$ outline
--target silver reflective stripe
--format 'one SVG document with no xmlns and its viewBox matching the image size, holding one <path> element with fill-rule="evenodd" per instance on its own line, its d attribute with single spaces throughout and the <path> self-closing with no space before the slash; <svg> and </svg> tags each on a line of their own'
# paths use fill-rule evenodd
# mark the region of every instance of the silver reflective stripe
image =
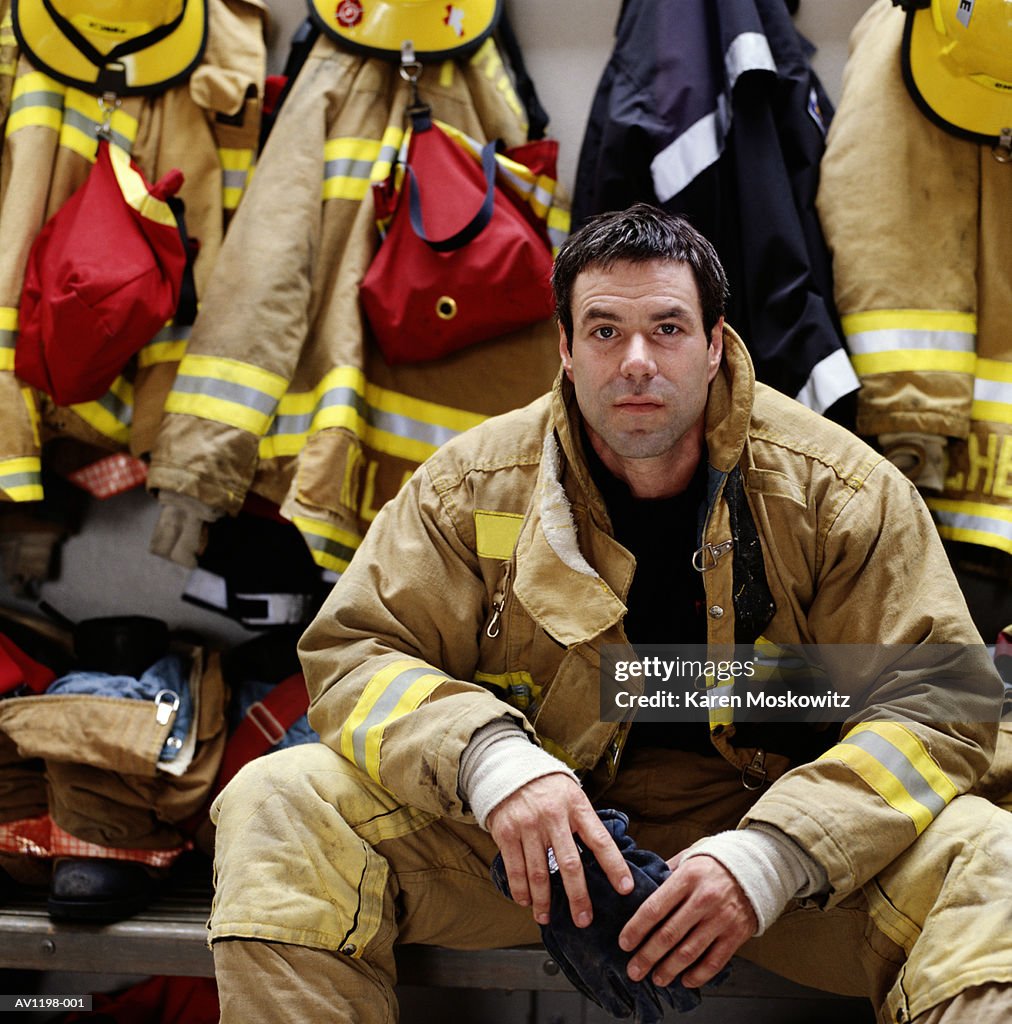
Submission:
<svg viewBox="0 0 1012 1024">
<path fill-rule="evenodd" d="M 666 202 L 685 188 L 703 171 L 717 160 L 722 152 L 725 134 L 722 111 L 726 108 L 726 101 L 722 95 L 718 100 L 718 109 L 701 118 L 656 155 L 652 161 L 650 167 L 655 191 L 660 202 Z"/>
<path fill-rule="evenodd" d="M 242 189 L 245 185 L 248 173 L 247 170 L 226 170 L 222 172 L 222 178 L 223 188 L 233 188 Z"/>
<path fill-rule="evenodd" d="M 946 807 L 946 800 L 934 791 L 907 756 L 890 742 L 877 733 L 868 730 L 843 738 L 842 743 L 860 747 L 872 756 L 896 778 L 911 797 L 927 809 L 935 817 Z"/>
<path fill-rule="evenodd" d="M 1012 383 L 991 380 L 979 377 L 975 379 L 974 392 L 974 399 L 978 401 L 985 401 L 999 403 L 1012 404 Z"/>
<path fill-rule="evenodd" d="M 927 350 L 939 350 L 959 352 L 975 352 L 975 334 L 969 332 L 905 329 L 884 329 L 854 333 L 847 336 L 847 344 L 852 354 L 868 354 L 906 349 Z"/>
<path fill-rule="evenodd" d="M 37 485 L 41 484 L 41 473 L 37 471 L 5 473 L 0 472 L 0 488 L 7 490 L 17 487 L 24 486 Z"/>
<path fill-rule="evenodd" d="M 355 729 L 352 738 L 355 762 L 365 770 L 366 764 L 366 754 L 365 747 L 369 729 L 383 722 L 394 709 L 399 701 L 413 683 L 423 676 L 436 674 L 441 675 L 429 666 L 407 669 L 399 674 L 387 685 L 382 694 L 370 709 L 366 717 Z"/>
<path fill-rule="evenodd" d="M 842 397 L 858 389 L 860 384 L 847 352 L 841 348 L 814 365 L 808 380 L 795 397 L 797 401 L 821 414 Z"/>
<path fill-rule="evenodd" d="M 123 400 L 110 389 L 100 399 L 96 400 L 96 404 L 103 408 L 117 421 L 128 428 L 132 422 L 132 404 Z"/>
<path fill-rule="evenodd" d="M 15 349 L 18 333 L 16 330 L 10 330 L 0 329 L 0 348 Z"/>
<path fill-rule="evenodd" d="M 973 531 L 1000 536 L 1012 545 L 1012 522 L 996 517 L 991 517 L 980 515 L 947 511 L 933 508 L 929 501 L 929 506 L 940 525 L 955 530 Z"/>
<path fill-rule="evenodd" d="M 254 388 L 233 382 L 220 380 L 216 378 L 178 375 L 173 386 L 173 392 L 200 395 L 216 398 L 249 408 L 268 416 L 272 414 L 276 405 L 276 398 Z"/>
<path fill-rule="evenodd" d="M 169 341 L 179 341 L 188 339 L 192 329 L 192 325 L 183 325 L 169 324 L 162 328 L 148 344 L 154 344 Z"/>
<path fill-rule="evenodd" d="M 64 112 L 63 121 L 64 125 L 73 127 L 79 130 L 87 136 L 95 138 L 97 143 L 97 133 L 98 124 L 97 120 L 71 108 L 67 108 Z M 124 134 L 110 130 L 112 143 L 128 153 L 132 151 L 132 140 Z M 96 116 L 99 112 L 96 108 Z"/>
<path fill-rule="evenodd" d="M 725 54 L 725 67 L 730 89 L 733 89 L 738 77 L 745 72 L 760 70 L 776 73 L 777 68 L 767 38 L 761 33 L 741 33 L 731 41 Z"/>
<path fill-rule="evenodd" d="M 336 158 L 325 162 L 324 169 L 325 178 L 347 177 L 369 179 L 374 161 L 348 158 Z"/>
<path fill-rule="evenodd" d="M 655 192 L 660 202 L 666 202 L 685 188 L 703 171 L 719 159 L 730 127 L 732 115 L 729 98 L 737 80 L 744 72 L 757 71 L 776 72 L 776 65 L 767 40 L 763 33 L 741 33 L 730 42 L 724 56 L 727 85 L 724 92 L 717 97 L 715 109 L 695 122 L 655 156 L 650 166 Z"/>
<path fill-rule="evenodd" d="M 281 435 L 301 435 L 309 432 L 313 421 L 320 411 L 326 408 L 342 406 L 353 409 L 371 427 L 394 435 L 424 442 L 438 447 L 456 435 L 457 431 L 451 428 L 414 419 L 405 415 L 381 410 L 371 406 L 353 387 L 338 387 L 327 391 L 312 411 L 300 414 L 279 414 L 269 427 L 268 436 Z"/>
<path fill-rule="evenodd" d="M 62 110 L 64 103 L 63 94 L 49 91 L 35 91 L 24 93 L 14 98 L 10 105 L 9 116 L 27 108 L 36 107 L 48 107 L 53 109 Z"/>
<path fill-rule="evenodd" d="M 303 530 L 301 534 L 308 547 L 312 550 L 321 552 L 347 564 L 352 559 L 356 549 L 329 538 Z"/>
</svg>

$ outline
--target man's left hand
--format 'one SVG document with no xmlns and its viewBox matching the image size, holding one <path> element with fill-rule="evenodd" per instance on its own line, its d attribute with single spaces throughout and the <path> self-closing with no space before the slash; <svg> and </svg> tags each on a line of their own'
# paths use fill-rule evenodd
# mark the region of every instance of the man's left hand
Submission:
<svg viewBox="0 0 1012 1024">
<path fill-rule="evenodd" d="M 712 857 L 701 855 L 682 860 L 680 856 L 670 859 L 672 873 L 639 908 L 620 933 L 619 944 L 624 951 L 635 951 L 628 965 L 629 977 L 638 981 L 652 971 L 652 980 L 659 986 L 666 986 L 683 972 L 682 983 L 688 987 L 699 987 L 713 978 L 748 938 L 754 935 L 758 927 L 757 917 L 743 890 L 724 866 Z"/>
</svg>

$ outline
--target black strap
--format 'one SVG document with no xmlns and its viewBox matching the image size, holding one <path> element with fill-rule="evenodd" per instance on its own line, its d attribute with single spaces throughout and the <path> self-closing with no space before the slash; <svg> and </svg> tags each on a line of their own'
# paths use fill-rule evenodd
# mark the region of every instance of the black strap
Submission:
<svg viewBox="0 0 1012 1024">
<path fill-rule="evenodd" d="M 296 30 L 291 39 L 289 51 L 282 73 L 284 83 L 273 110 L 268 114 L 262 115 L 258 150 L 262 150 L 282 108 L 291 91 L 293 85 L 320 33 L 320 27 L 308 16 Z"/>
<path fill-rule="evenodd" d="M 177 326 L 189 326 L 194 323 L 198 308 L 197 294 L 194 276 L 194 264 L 199 245 L 198 241 L 188 236 L 184 218 L 185 204 L 178 196 L 171 196 L 166 200 L 176 219 L 178 229 L 186 255 L 186 261 L 181 282 L 179 299 L 172 323 Z"/>
<path fill-rule="evenodd" d="M 104 54 L 90 43 L 76 28 L 70 21 L 57 11 L 50 0 L 43 0 L 44 7 L 64 36 L 87 59 L 99 69 L 114 63 L 121 57 L 144 49 L 160 41 L 170 35 L 181 24 L 186 11 L 187 0 L 183 0 L 180 12 L 172 21 L 149 32 L 117 44 L 108 54 Z"/>
<path fill-rule="evenodd" d="M 416 176 L 409 165 L 405 166 L 409 187 L 409 212 L 411 225 L 416 235 L 436 252 L 449 252 L 460 248 L 474 239 L 488 224 L 494 214 L 496 161 L 495 157 L 495 142 L 491 141 L 482 148 L 482 163 L 486 184 L 486 192 L 481 206 L 469 222 L 457 232 L 445 239 L 437 241 L 429 239 L 425 232 L 422 215 L 420 191 Z"/>
<path fill-rule="evenodd" d="M 539 100 L 533 80 L 527 70 L 519 44 L 504 6 L 496 31 L 498 40 L 507 57 L 510 66 L 514 74 L 517 94 L 525 108 L 528 121 L 528 141 L 544 139 L 549 120 L 549 116 Z"/>
</svg>

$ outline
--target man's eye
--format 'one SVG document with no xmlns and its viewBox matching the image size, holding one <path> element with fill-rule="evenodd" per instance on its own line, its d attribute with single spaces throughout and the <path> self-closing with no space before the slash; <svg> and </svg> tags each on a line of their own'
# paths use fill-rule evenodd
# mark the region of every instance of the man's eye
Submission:
<svg viewBox="0 0 1012 1024">
<path fill-rule="evenodd" d="M 672 323 L 664 323 L 659 325 L 660 333 L 667 335 L 675 335 L 678 331 L 678 326 Z"/>
<path fill-rule="evenodd" d="M 609 340 L 615 337 L 616 333 L 614 328 L 607 325 L 603 325 L 595 330 L 595 335 L 603 340 Z"/>
</svg>

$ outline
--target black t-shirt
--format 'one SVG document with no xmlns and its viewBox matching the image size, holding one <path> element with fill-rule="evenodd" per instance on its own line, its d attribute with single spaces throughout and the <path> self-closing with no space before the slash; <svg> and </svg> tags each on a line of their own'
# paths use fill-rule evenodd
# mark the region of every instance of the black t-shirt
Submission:
<svg viewBox="0 0 1012 1024">
<path fill-rule="evenodd" d="M 700 519 L 705 510 L 707 475 L 705 453 L 688 487 L 678 495 L 657 499 L 635 498 L 625 483 L 612 474 L 598 457 L 584 431 L 582 439 L 591 476 L 601 492 L 611 519 L 615 538 L 636 557 L 636 571 L 626 601 L 628 610 L 623 624 L 628 639 L 633 645 L 684 644 L 705 644 L 707 637 L 703 577 L 692 565 L 693 552 L 697 549 Z M 673 723 L 640 723 L 633 726 L 628 744 L 673 747 L 715 754 L 704 727 Z"/>
</svg>

